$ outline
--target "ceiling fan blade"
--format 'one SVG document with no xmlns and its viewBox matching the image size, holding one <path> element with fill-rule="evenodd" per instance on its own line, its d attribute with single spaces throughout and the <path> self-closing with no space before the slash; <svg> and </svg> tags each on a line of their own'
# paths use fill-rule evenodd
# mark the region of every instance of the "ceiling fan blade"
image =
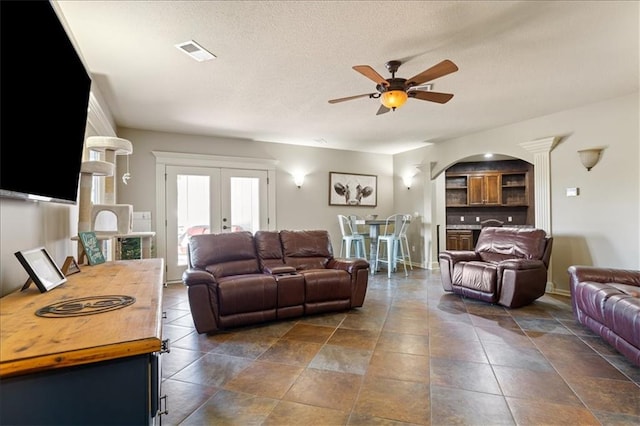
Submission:
<svg viewBox="0 0 640 426">
<path fill-rule="evenodd" d="M 383 105 L 380 105 L 380 107 L 377 112 L 376 115 L 380 115 L 386 113 L 390 111 L 391 110 Z"/>
<path fill-rule="evenodd" d="M 418 85 L 435 79 L 457 71 L 458 67 L 451 61 L 447 59 L 420 73 L 411 78 L 406 80 L 406 88 Z"/>
<path fill-rule="evenodd" d="M 388 86 L 388 82 L 376 71 L 371 67 L 367 65 L 357 65 L 352 67 L 356 71 L 360 73 L 378 84 L 385 85 L 383 86 Z"/>
<path fill-rule="evenodd" d="M 407 93 L 409 97 L 416 98 L 422 100 L 434 102 L 438 103 L 443 104 L 449 101 L 454 95 L 452 94 L 435 92 L 414 90 Z"/>
<path fill-rule="evenodd" d="M 346 101 L 363 97 L 372 97 L 370 96 L 376 93 L 368 93 L 366 94 L 356 95 L 342 98 L 334 99 L 327 101 L 331 104 L 342 102 Z"/>
</svg>

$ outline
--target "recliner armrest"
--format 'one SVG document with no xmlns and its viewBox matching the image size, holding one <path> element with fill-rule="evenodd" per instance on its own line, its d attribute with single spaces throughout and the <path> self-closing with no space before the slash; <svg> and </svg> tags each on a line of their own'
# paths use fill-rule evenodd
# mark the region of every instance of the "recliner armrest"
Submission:
<svg viewBox="0 0 640 426">
<path fill-rule="evenodd" d="M 522 270 L 537 269 L 541 267 L 545 268 L 544 262 L 542 260 L 532 259 L 510 259 L 499 262 L 497 265 L 499 271 L 506 269 L 517 270 Z"/>
<path fill-rule="evenodd" d="M 481 260 L 479 254 L 474 251 L 456 250 L 446 250 L 439 253 L 439 258 L 450 262 L 451 266 L 456 263 L 462 261 L 472 261 Z"/>
<path fill-rule="evenodd" d="M 204 270 L 196 269 L 188 269 L 183 272 L 182 276 L 182 280 L 184 285 L 189 286 L 201 284 L 215 284 L 216 282 L 215 277 L 210 273 Z"/>
<path fill-rule="evenodd" d="M 369 263 L 367 260 L 360 258 L 349 259 L 343 258 L 335 259 L 337 258 L 331 258 L 327 264 L 326 269 L 337 269 L 344 270 L 352 274 L 361 269 L 365 269 L 369 268 Z"/>
</svg>

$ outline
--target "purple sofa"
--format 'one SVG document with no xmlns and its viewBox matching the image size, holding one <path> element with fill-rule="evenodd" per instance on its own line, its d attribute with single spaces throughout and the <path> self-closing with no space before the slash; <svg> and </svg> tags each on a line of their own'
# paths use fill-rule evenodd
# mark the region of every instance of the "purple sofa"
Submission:
<svg viewBox="0 0 640 426">
<path fill-rule="evenodd" d="M 640 366 L 640 271 L 575 265 L 569 267 L 571 299 L 574 313 L 576 320 L 599 335 L 636 365 Z"/>
</svg>

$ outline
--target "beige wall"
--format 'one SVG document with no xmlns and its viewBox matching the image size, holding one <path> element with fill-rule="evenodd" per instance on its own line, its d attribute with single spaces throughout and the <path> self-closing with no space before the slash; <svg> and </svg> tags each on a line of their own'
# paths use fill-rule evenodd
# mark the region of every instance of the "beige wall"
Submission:
<svg viewBox="0 0 640 426">
<path fill-rule="evenodd" d="M 136 211 L 151 211 L 155 214 L 155 161 L 152 150 L 277 159 L 277 227 L 297 229 L 314 227 L 328 229 L 332 235 L 334 247 L 339 247 L 337 213 L 358 214 L 378 213 L 382 217 L 397 211 L 420 214 L 410 229 L 411 244 L 416 243 L 416 255 L 412 251 L 413 262 L 436 267 L 436 224 L 444 225 L 444 197 L 442 171 L 458 160 L 487 150 L 532 162 L 534 158 L 519 144 L 551 136 L 562 136 L 561 141 L 550 154 L 551 196 L 551 228 L 555 240 L 552 261 L 552 278 L 559 291 L 568 291 L 567 266 L 573 264 L 582 264 L 640 269 L 640 229 L 639 122 L 638 93 L 466 136 L 394 156 L 369 154 L 238 140 L 169 134 L 120 128 L 117 135 L 131 141 L 135 150 L 129 161 L 132 178 L 125 187 L 118 178 L 118 203 L 133 204 Z M 75 244 L 68 239 L 77 231 L 77 207 L 0 199 L 0 295 L 20 288 L 28 276 L 12 254 L 16 251 L 44 245 L 60 265 L 68 255 L 75 255 Z M 378 175 L 378 208 L 344 208 L 328 206 L 328 171 L 340 171 Z M 601 162 L 588 173 L 579 162 L 577 150 L 595 146 L 606 147 Z M 306 168 L 308 175 L 302 188 L 296 188 L 290 175 L 297 167 Z M 410 191 L 405 188 L 400 175 L 420 164 Z M 579 197 L 565 197 L 566 187 L 580 187 Z M 125 161 L 119 161 L 117 176 L 124 174 Z"/>
</svg>

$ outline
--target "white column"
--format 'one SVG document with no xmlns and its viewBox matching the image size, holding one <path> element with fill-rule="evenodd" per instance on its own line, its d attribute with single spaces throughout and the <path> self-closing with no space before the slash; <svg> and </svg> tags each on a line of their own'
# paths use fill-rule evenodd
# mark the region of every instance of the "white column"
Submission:
<svg viewBox="0 0 640 426">
<path fill-rule="evenodd" d="M 549 137 L 528 142 L 521 143 L 520 146 L 534 154 L 534 171 L 535 219 L 535 226 L 546 231 L 548 235 L 552 236 L 551 209 L 551 186 L 550 163 L 550 153 L 557 144 L 560 138 L 558 137 Z M 552 268 L 550 259 L 547 278 L 547 292 L 551 292 L 555 291 L 555 284 L 553 283 L 551 274 Z"/>
<path fill-rule="evenodd" d="M 534 154 L 534 175 L 535 215 L 535 226 L 546 231 L 550 235 L 552 234 L 551 217 L 551 188 L 550 165 L 550 153 L 557 144 L 560 138 L 558 137 L 549 137 L 528 142 L 520 143 L 521 147 Z"/>
</svg>

